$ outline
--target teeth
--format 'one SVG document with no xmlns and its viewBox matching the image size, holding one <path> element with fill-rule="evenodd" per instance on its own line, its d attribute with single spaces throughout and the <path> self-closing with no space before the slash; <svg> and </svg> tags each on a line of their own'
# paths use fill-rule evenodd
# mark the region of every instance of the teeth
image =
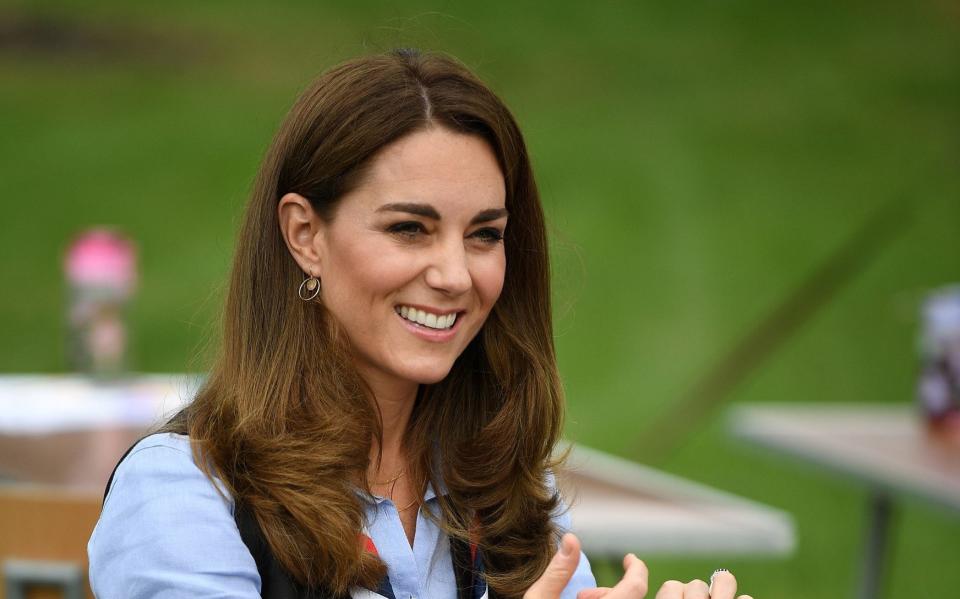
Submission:
<svg viewBox="0 0 960 599">
<path fill-rule="evenodd" d="M 427 327 L 437 329 L 448 329 L 454 324 L 456 317 L 455 313 L 440 316 L 410 307 L 405 306 L 401 306 L 397 311 L 403 318 Z"/>
</svg>

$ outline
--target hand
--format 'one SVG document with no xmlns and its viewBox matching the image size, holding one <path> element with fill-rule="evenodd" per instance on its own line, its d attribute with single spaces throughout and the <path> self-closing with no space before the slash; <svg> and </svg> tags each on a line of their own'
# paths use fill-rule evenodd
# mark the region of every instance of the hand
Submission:
<svg viewBox="0 0 960 599">
<path fill-rule="evenodd" d="M 711 586 L 700 580 L 694 580 L 685 584 L 675 580 L 666 581 L 657 593 L 655 599 L 734 599 L 737 587 L 736 578 L 728 571 L 720 571 L 714 574 Z M 621 595 L 608 594 L 619 587 L 619 585 L 613 589 L 599 588 L 581 591 L 576 599 L 607 599 Z M 736 599 L 752 599 L 752 597 L 745 595 L 741 595 Z M 630 597 L 643 597 L 643 595 L 630 595 Z"/>
<path fill-rule="evenodd" d="M 557 599 L 569 581 L 575 571 L 580 558 L 580 543 L 575 535 L 568 533 L 563 536 L 560 549 L 554 556 L 541 577 L 524 593 L 524 599 Z M 633 554 L 629 554 L 623 559 L 624 575 L 620 582 L 613 588 L 598 588 L 585 590 L 578 593 L 578 599 L 644 599 L 648 588 L 648 573 L 646 565 Z"/>
<path fill-rule="evenodd" d="M 724 570 L 715 572 L 712 578 L 712 583 L 709 587 L 703 580 L 694 580 L 685 584 L 675 580 L 666 581 L 657 593 L 655 599 L 735 599 L 737 584 L 735 577 L 728 571 Z M 749 596 L 741 595 L 736 599 L 753 599 Z"/>
<path fill-rule="evenodd" d="M 524 594 L 524 599 L 557 599 L 569 581 L 575 571 L 580 558 L 580 542 L 573 534 L 568 533 L 563 536 L 560 549 L 554 556 L 544 573 Z M 657 593 L 655 599 L 734 599 L 737 587 L 736 578 L 728 571 L 718 571 L 713 575 L 712 587 L 697 579 L 686 584 L 673 580 L 665 582 Z M 588 589 L 579 592 L 576 599 L 644 599 L 648 589 L 648 571 L 646 565 L 633 554 L 629 554 L 623 559 L 624 576 L 616 586 Z M 753 599 L 746 595 L 741 595 L 736 599 Z"/>
</svg>

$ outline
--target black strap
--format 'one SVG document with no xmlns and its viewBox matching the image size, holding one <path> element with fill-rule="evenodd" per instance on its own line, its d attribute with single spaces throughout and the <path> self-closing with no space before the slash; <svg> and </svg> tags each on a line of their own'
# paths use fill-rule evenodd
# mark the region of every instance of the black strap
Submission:
<svg viewBox="0 0 960 599">
<path fill-rule="evenodd" d="M 111 472 L 105 487 L 103 496 L 102 505 L 104 504 L 108 495 L 117 470 L 120 464 L 131 453 L 135 446 L 150 435 L 147 435 L 139 439 L 124 452 Z"/>
<path fill-rule="evenodd" d="M 261 579 L 261 598 L 266 599 L 350 599 L 349 596 L 337 596 L 322 588 L 309 589 L 302 586 L 285 570 L 274 556 L 267 543 L 256 519 L 250 511 L 243 508 L 239 502 L 235 502 L 234 516 L 241 538 L 254 559 Z M 474 556 L 469 544 L 462 539 L 450 538 L 451 555 L 457 588 L 457 599 L 478 599 L 484 586 L 479 573 L 482 568 L 479 555 Z M 105 487 L 103 501 L 105 502 L 119 465 L 147 435 L 140 439 L 124 452 L 113 469 Z M 389 598 L 394 597 L 388 581 L 377 591 Z M 497 599 L 492 590 L 488 595 L 489 599 Z"/>
<path fill-rule="evenodd" d="M 477 571 L 469 544 L 462 539 L 450 537 L 450 549 L 457 589 L 457 599 L 479 599 L 476 597 Z"/>
<path fill-rule="evenodd" d="M 261 598 L 266 599 L 350 599 L 349 596 L 337 596 L 322 588 L 306 588 L 299 584 L 281 565 L 271 551 L 253 514 L 237 503 L 234 515 L 241 537 L 254 559 L 261 579 Z"/>
</svg>

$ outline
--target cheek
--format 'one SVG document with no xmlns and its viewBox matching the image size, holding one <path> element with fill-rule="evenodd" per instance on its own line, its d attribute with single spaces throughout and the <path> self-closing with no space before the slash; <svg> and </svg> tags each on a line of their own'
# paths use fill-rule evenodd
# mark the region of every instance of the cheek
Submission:
<svg viewBox="0 0 960 599">
<path fill-rule="evenodd" d="M 474 280 L 478 292 L 483 302 L 491 306 L 496 302 L 500 295 L 504 286 L 506 263 L 505 257 L 502 253 L 489 261 L 484 261 L 475 269 Z"/>
<path fill-rule="evenodd" d="M 347 251 L 342 254 L 338 270 L 343 277 L 354 281 L 355 286 L 372 291 L 383 290 L 389 290 L 395 286 L 395 282 L 402 280 L 408 275 L 411 268 L 410 260 L 405 258 L 403 254 L 383 243 L 367 242 L 369 243 L 356 243 L 348 247 Z"/>
</svg>

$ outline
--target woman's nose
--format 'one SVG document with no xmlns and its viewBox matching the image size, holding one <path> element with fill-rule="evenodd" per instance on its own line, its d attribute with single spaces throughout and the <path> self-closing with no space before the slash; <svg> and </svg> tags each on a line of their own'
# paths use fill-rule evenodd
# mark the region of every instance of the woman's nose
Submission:
<svg viewBox="0 0 960 599">
<path fill-rule="evenodd" d="M 469 270 L 466 251 L 461 242 L 438 247 L 431 264 L 426 273 L 426 282 L 431 287 L 445 292 L 451 295 L 459 295 L 469 290 L 472 284 L 472 280 Z"/>
</svg>

